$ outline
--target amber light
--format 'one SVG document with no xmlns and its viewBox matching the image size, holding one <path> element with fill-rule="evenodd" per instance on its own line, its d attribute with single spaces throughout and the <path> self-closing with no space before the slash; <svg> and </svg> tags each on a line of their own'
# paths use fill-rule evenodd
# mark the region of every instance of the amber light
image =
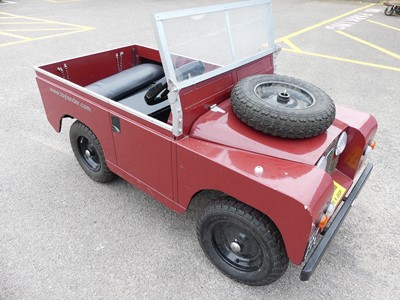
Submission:
<svg viewBox="0 0 400 300">
<path fill-rule="evenodd" d="M 329 217 L 325 214 L 323 214 L 319 223 L 318 224 L 318 228 L 322 230 L 325 228 L 328 223 L 329 219 Z"/>
<path fill-rule="evenodd" d="M 375 140 L 370 140 L 364 151 L 363 155 L 365 155 L 369 153 L 371 151 L 375 149 L 376 145 L 376 144 Z"/>
</svg>

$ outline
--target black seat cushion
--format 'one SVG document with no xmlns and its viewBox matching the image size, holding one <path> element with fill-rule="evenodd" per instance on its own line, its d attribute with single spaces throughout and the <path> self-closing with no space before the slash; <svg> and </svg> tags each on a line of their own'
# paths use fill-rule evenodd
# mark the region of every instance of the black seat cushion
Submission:
<svg viewBox="0 0 400 300">
<path fill-rule="evenodd" d="M 114 100 L 118 100 L 123 98 L 128 95 L 157 80 L 164 76 L 163 68 L 159 65 L 146 63 L 138 65 L 106 78 L 102 79 L 85 87 L 90 90 L 101 95 Z"/>
</svg>

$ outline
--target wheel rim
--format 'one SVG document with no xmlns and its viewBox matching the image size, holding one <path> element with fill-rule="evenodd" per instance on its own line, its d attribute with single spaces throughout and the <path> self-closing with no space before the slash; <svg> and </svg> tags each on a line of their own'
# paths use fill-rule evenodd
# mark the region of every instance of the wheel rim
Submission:
<svg viewBox="0 0 400 300">
<path fill-rule="evenodd" d="M 222 221 L 215 224 L 212 230 L 212 238 L 213 248 L 224 261 L 231 266 L 241 271 L 250 272 L 260 269 L 263 263 L 263 252 L 261 247 L 254 235 L 236 223 L 226 221 Z"/>
<path fill-rule="evenodd" d="M 277 107 L 289 109 L 303 109 L 308 108 L 314 105 L 315 99 L 313 95 L 307 90 L 296 85 L 275 81 L 267 81 L 259 84 L 255 87 L 254 91 L 258 98 L 272 106 Z"/>
<path fill-rule="evenodd" d="M 78 147 L 80 155 L 82 159 L 89 169 L 96 172 L 100 170 L 100 159 L 97 151 L 93 144 L 85 137 L 81 136 L 78 139 Z"/>
</svg>

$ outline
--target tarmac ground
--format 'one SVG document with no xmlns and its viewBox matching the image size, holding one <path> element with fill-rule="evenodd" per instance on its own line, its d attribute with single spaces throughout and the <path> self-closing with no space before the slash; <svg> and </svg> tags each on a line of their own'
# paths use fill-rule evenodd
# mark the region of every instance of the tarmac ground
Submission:
<svg viewBox="0 0 400 300">
<path fill-rule="evenodd" d="M 301 78 L 325 90 L 338 104 L 371 113 L 378 119 L 377 147 L 369 157 L 375 167 L 355 206 L 347 217 L 311 279 L 306 283 L 299 280 L 301 267 L 291 264 L 282 278 L 269 286 L 253 287 L 240 284 L 224 276 L 208 261 L 197 242 L 195 224 L 200 209 L 195 208 L 181 215 L 174 213 L 144 193 L 121 179 L 109 184 L 98 184 L 84 174 L 76 161 L 69 144 L 69 121 L 64 122 L 62 132 L 57 135 L 47 121 L 35 79 L 33 66 L 136 43 L 156 47 L 150 17 L 151 13 L 228 2 L 220 0 L 117 1 L 53 0 L 9 0 L 0 2 L 0 141 L 0 299 L 285 299 L 400 299 L 400 235 L 398 227 L 400 187 L 399 139 L 400 15 L 388 17 L 383 14 L 384 6 L 376 3 L 353 1 L 304 1 L 291 0 L 273 1 L 276 40 L 283 48 L 278 58 L 278 73 Z"/>
</svg>

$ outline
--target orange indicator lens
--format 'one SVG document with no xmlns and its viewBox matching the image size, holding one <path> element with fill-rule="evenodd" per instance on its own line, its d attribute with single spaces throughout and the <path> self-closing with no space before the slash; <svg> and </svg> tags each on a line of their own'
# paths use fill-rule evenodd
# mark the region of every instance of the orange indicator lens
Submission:
<svg viewBox="0 0 400 300">
<path fill-rule="evenodd" d="M 372 140 L 369 144 L 369 146 L 373 149 L 375 149 L 376 145 L 376 144 L 375 140 Z"/>
<path fill-rule="evenodd" d="M 323 230 L 326 226 L 328 224 L 329 218 L 326 214 L 324 214 L 321 219 L 318 225 L 319 229 Z"/>
</svg>

